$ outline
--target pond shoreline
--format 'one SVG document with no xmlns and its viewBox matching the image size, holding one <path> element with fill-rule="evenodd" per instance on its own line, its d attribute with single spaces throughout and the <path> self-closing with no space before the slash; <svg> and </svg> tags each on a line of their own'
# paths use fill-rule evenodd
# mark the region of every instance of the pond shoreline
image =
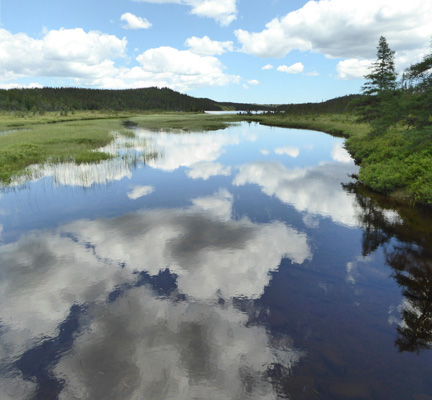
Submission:
<svg viewBox="0 0 432 400">
<path fill-rule="evenodd" d="M 338 137 L 346 138 L 345 147 L 360 168 L 358 182 L 374 193 L 386 196 L 393 201 L 400 204 L 425 208 L 430 210 L 432 206 L 432 181 L 428 168 L 424 168 L 424 160 L 418 160 L 416 154 L 409 154 L 410 140 L 402 127 L 394 128 L 384 135 L 372 137 L 369 133 L 369 125 L 355 122 L 355 116 L 350 114 L 286 115 L 262 115 L 244 116 L 245 120 L 257 122 L 264 125 L 300 129 L 317 130 Z M 420 145 L 413 153 L 428 153 L 428 141 L 424 146 Z M 412 172 L 407 172 L 414 176 L 404 179 L 402 170 L 412 167 Z M 383 168 L 392 172 L 394 166 L 395 176 L 388 177 L 384 175 Z M 408 152 L 409 161 L 404 160 L 403 152 Z"/>
<path fill-rule="evenodd" d="M 407 167 L 400 158 L 392 155 L 385 159 L 390 152 L 397 153 L 403 150 L 403 129 L 394 129 L 382 137 L 369 137 L 370 125 L 357 123 L 354 116 L 350 114 L 325 114 L 307 115 L 273 114 L 233 115 L 225 114 L 217 115 L 198 113 L 161 112 L 145 113 L 77 112 L 69 116 L 52 113 L 22 117 L 9 113 L 0 114 L 0 126 L 7 130 L 20 126 L 20 130 L 0 137 L 1 181 L 5 184 L 14 176 L 25 174 L 25 170 L 29 165 L 50 160 L 72 160 L 76 158 L 83 162 L 95 162 L 105 157 L 86 157 L 111 139 L 113 130 L 122 131 L 126 120 L 148 129 L 176 129 L 188 131 L 221 129 L 232 123 L 243 121 L 259 123 L 263 125 L 287 128 L 315 130 L 346 139 L 345 147 L 360 167 L 358 182 L 370 190 L 388 197 L 397 203 L 432 208 L 432 176 L 427 175 L 427 169 L 428 155 L 419 161 L 415 158 L 409 160 L 408 168 L 412 170 L 405 182 L 399 175 L 403 175 Z M 66 140 L 69 154 L 64 154 L 64 144 L 61 152 L 57 147 Z M 78 128 L 84 129 L 79 138 L 74 137 Z M 78 144 L 78 148 L 71 147 L 71 143 Z M 97 140 L 93 140 L 94 134 L 98 136 Z M 111 121 L 115 121 L 115 126 L 111 126 Z M 428 150 L 420 148 L 416 152 Z M 382 172 L 385 168 L 387 176 Z"/>
</svg>

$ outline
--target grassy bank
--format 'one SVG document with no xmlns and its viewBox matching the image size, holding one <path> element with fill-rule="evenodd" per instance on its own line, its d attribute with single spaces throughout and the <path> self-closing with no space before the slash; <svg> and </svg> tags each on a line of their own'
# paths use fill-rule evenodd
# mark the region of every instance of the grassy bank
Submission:
<svg viewBox="0 0 432 400">
<path fill-rule="evenodd" d="M 124 123 L 128 121 L 129 126 L 137 126 L 150 129 L 179 129 L 193 131 L 220 129 L 227 126 L 225 121 L 236 118 L 227 116 L 184 113 L 149 113 L 145 114 L 83 111 L 72 113 L 44 113 L 43 115 L 30 113 L 0 113 L 0 182 L 7 185 L 13 177 L 24 174 L 27 167 L 33 164 L 41 164 L 45 162 L 57 162 L 74 161 L 78 163 L 95 162 L 107 159 L 111 156 L 95 150 L 109 143 L 113 137 L 112 131 L 127 134 Z"/>
<path fill-rule="evenodd" d="M 109 143 L 112 139 L 112 130 L 122 130 L 122 119 L 130 115 L 115 115 L 108 113 L 98 113 L 84 112 L 71 115 L 62 115 L 55 113 L 48 113 L 41 115 L 4 113 L 0 115 L 0 181 L 4 184 L 9 183 L 13 176 L 24 174 L 26 167 L 32 164 L 40 164 L 46 162 L 58 162 L 75 160 L 77 162 L 96 162 L 111 157 L 106 153 L 91 151 Z"/>
<path fill-rule="evenodd" d="M 360 166 L 359 180 L 374 191 L 409 202 L 432 206 L 432 127 L 421 131 L 407 130 L 402 127 L 390 129 L 386 134 L 371 136 L 369 125 L 356 123 L 353 114 L 312 114 L 294 115 L 284 114 L 234 115 L 208 115 L 200 113 L 149 113 L 145 114 L 101 112 L 78 112 L 68 115 L 56 113 L 36 114 L 0 114 L 0 132 L 9 132 L 0 136 L 0 181 L 7 184 L 13 176 L 25 173 L 25 168 L 34 163 L 71 161 L 82 162 L 97 162 L 110 156 L 94 150 L 112 141 L 112 131 L 128 133 L 124 124 L 155 130 L 177 129 L 183 131 L 197 131 L 221 129 L 234 122 L 242 120 L 254 121 L 271 126 L 317 130 L 347 138 L 346 147 Z"/>
<path fill-rule="evenodd" d="M 432 206 L 432 128 L 426 128 L 422 130 L 407 129 L 402 126 L 394 128 L 383 134 L 371 136 L 369 124 L 356 124 L 354 115 L 346 114 L 290 115 L 266 115 L 248 116 L 247 118 L 266 125 L 318 130 L 347 138 L 346 145 L 347 149 L 360 166 L 359 181 L 369 188 L 375 191 L 397 199 L 423 205 Z"/>
</svg>

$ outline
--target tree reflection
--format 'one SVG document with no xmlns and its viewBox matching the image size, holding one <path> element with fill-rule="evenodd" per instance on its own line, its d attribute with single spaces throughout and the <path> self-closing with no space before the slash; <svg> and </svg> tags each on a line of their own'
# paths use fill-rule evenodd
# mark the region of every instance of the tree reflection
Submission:
<svg viewBox="0 0 432 400">
<path fill-rule="evenodd" d="M 432 272 L 431 253 L 412 244 L 407 244 L 405 247 L 395 248 L 394 251 L 387 255 L 386 259 L 388 263 L 394 270 L 393 276 L 401 287 L 406 301 L 401 312 L 403 322 L 397 329 L 399 335 L 395 343 L 398 347 L 400 351 L 419 352 L 422 350 L 430 349 L 432 345 Z"/>
<path fill-rule="evenodd" d="M 393 270 L 392 276 L 401 288 L 404 299 L 400 312 L 402 321 L 397 328 L 398 336 L 395 343 L 400 352 L 419 352 L 432 348 L 432 231 L 432 217 L 429 211 L 393 204 L 387 199 L 368 192 L 358 184 L 344 185 L 345 190 L 355 195 L 358 207 L 358 221 L 364 228 L 362 243 L 363 256 L 367 256 L 382 246 L 386 257 L 386 262 Z"/>
</svg>

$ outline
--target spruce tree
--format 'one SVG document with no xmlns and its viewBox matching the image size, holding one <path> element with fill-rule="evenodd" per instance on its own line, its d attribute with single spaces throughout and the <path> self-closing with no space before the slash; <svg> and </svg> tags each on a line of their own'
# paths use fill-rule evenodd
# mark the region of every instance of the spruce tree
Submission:
<svg viewBox="0 0 432 400">
<path fill-rule="evenodd" d="M 372 64 L 370 73 L 365 76 L 366 82 L 362 88 L 363 96 L 352 104 L 356 110 L 359 122 L 367 122 L 371 124 L 371 135 L 375 135 L 385 133 L 389 127 L 397 123 L 400 118 L 400 91 L 398 90 L 396 81 L 397 77 L 394 64 L 394 56 L 395 52 L 390 49 L 385 38 L 381 35 L 377 49 L 377 60 Z"/>
<path fill-rule="evenodd" d="M 396 80 L 397 76 L 395 72 L 394 57 L 395 52 L 390 49 L 385 38 L 381 35 L 377 49 L 377 60 L 371 65 L 371 73 L 364 77 L 368 80 L 362 88 L 364 95 L 374 95 L 379 94 L 385 91 L 392 91 L 396 89 Z"/>
</svg>

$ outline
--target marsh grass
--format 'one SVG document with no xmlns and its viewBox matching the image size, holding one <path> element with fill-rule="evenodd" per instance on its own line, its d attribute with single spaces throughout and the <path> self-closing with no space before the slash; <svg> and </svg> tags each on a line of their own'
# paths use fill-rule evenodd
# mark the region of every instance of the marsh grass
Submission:
<svg viewBox="0 0 432 400">
<path fill-rule="evenodd" d="M 270 126 L 275 126 L 291 128 L 306 129 L 322 131 L 338 137 L 366 136 L 370 130 L 369 124 L 360 124 L 355 121 L 355 116 L 351 114 L 300 114 L 296 115 L 292 114 L 285 114 L 261 114 L 243 117 L 248 120 L 252 120 Z"/>
<path fill-rule="evenodd" d="M 109 118 L 105 115 L 96 115 L 89 113 L 82 113 L 83 120 L 78 120 L 77 114 L 74 121 L 65 121 L 60 118 L 53 123 L 53 116 L 46 122 L 45 116 L 40 116 L 28 123 L 19 119 L 14 119 L 9 115 L 0 115 L 0 126 L 8 128 L 22 123 L 23 130 L 14 131 L 0 137 L 0 182 L 8 184 L 12 177 L 25 174 L 25 170 L 29 165 L 47 162 L 54 162 L 75 161 L 80 163 L 89 162 L 97 162 L 112 157 L 108 154 L 92 151 L 108 144 L 112 139 L 112 130 L 122 131 L 121 120 Z M 94 119 L 89 119 L 88 115 L 93 115 Z"/>
<path fill-rule="evenodd" d="M 177 113 L 170 113 L 150 114 L 129 118 L 128 121 L 137 127 L 160 131 L 165 130 L 184 132 L 197 132 L 223 129 L 229 126 L 229 123 L 233 123 L 242 119 L 239 115 L 222 114 L 220 115 L 197 113 Z"/>
<path fill-rule="evenodd" d="M 107 145 L 113 138 L 113 133 L 127 137 L 133 137 L 134 133 L 129 128 L 134 127 L 140 127 L 155 130 L 201 131 L 222 129 L 228 126 L 226 122 L 239 120 L 238 116 L 216 115 L 209 115 L 201 113 L 134 113 L 98 112 L 84 111 L 67 114 L 57 113 L 34 114 L 30 113 L 0 113 L 0 132 L 8 132 L 0 137 L 0 182 L 4 184 L 11 182 L 13 177 L 26 174 L 26 168 L 33 164 L 54 163 L 58 162 L 95 163 L 114 157 L 108 153 L 96 150 Z"/>
</svg>

